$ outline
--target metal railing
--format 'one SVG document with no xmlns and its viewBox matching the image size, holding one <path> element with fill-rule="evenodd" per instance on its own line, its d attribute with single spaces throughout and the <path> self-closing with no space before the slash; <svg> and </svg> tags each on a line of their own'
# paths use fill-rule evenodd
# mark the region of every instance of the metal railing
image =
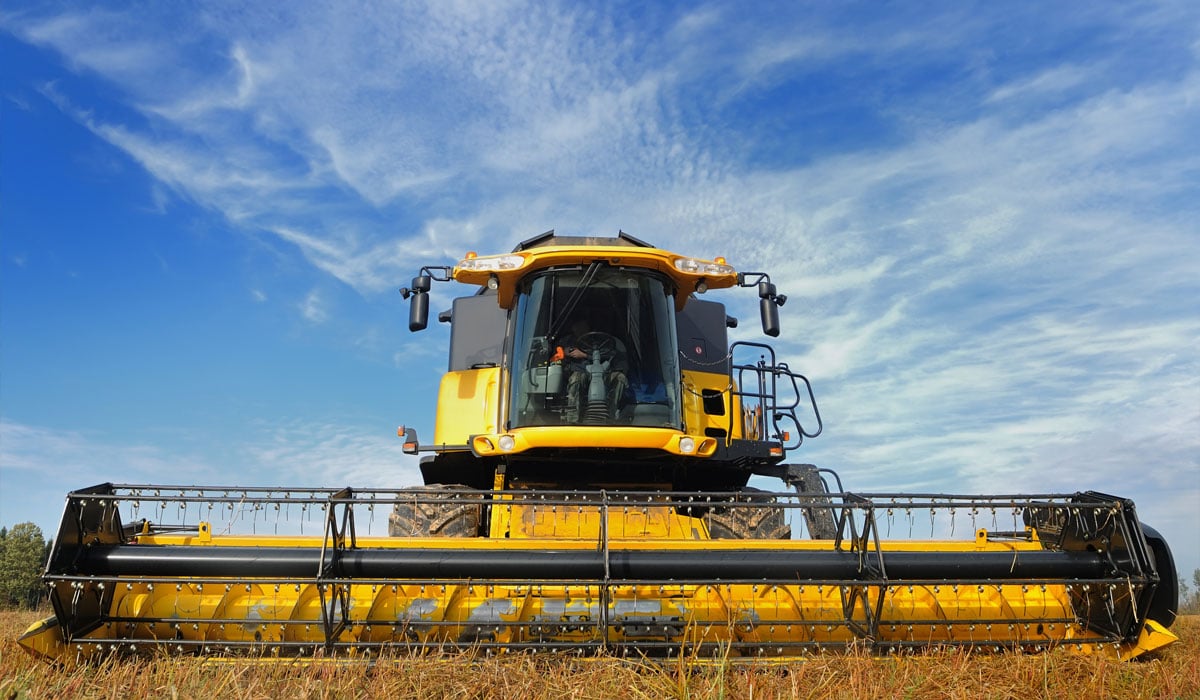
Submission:
<svg viewBox="0 0 1200 700">
<path fill-rule="evenodd" d="M 667 493 L 650 491 L 456 491 L 454 498 L 426 490 L 308 489 L 106 485 L 71 493 L 45 576 L 65 641 L 80 651 L 144 651 L 151 647 L 206 654 L 241 652 L 276 655 L 358 653 L 443 649 L 597 651 L 650 655 L 715 654 L 786 656 L 855 645 L 888 652 L 926 646 L 1038 649 L 1059 644 L 1120 645 L 1137 635 L 1159 580 L 1131 503 L 1098 493 L 978 496 L 934 494 Z M 452 508 L 461 498 L 486 508 L 489 527 L 508 522 L 511 538 L 466 538 L 389 538 L 378 532 L 377 514 L 407 503 Z M 749 524 L 780 516 L 791 526 L 788 539 L 748 539 L 706 540 L 708 522 L 733 513 Z M 833 538 L 810 539 L 804 512 L 828 512 L 836 528 Z M 139 519 L 148 510 L 160 520 Z"/>
</svg>

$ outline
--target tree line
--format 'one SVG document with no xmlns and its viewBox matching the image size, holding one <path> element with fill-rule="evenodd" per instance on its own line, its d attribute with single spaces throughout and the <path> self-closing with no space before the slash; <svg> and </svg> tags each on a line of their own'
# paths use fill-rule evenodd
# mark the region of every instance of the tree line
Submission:
<svg viewBox="0 0 1200 700">
<path fill-rule="evenodd" d="M 44 539 L 42 530 L 32 522 L 22 522 L 10 528 L 0 527 L 0 608 L 35 608 L 44 597 L 44 591 L 40 578 L 50 553 L 51 542 Z"/>
<path fill-rule="evenodd" d="M 35 608 L 44 599 L 45 591 L 40 580 L 51 550 L 51 541 L 44 539 L 42 530 L 32 522 L 25 522 L 14 525 L 11 529 L 0 527 L 0 608 Z M 1195 569 L 1190 585 L 1181 575 L 1179 579 L 1179 613 L 1184 614 L 1200 614 L 1200 569 Z"/>
<path fill-rule="evenodd" d="M 1190 586 L 1180 575 L 1179 579 L 1179 612 L 1182 614 L 1200 614 L 1200 569 L 1195 569 L 1192 575 L 1192 582 Z"/>
</svg>

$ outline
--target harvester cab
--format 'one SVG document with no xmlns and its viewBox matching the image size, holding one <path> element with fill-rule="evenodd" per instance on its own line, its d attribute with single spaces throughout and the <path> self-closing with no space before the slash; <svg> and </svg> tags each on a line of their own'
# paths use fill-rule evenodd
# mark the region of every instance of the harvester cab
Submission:
<svg viewBox="0 0 1200 700">
<path fill-rule="evenodd" d="M 483 489 L 521 483 L 596 488 L 607 485 L 676 491 L 730 491 L 742 488 L 754 472 L 776 472 L 787 451 L 822 430 L 810 382 L 775 360 L 774 349 L 762 343 L 728 343 L 728 328 L 736 325 L 722 304 L 697 297 L 706 290 L 746 285 L 758 290 L 764 332 L 779 334 L 778 306 L 784 302 L 765 273 L 738 273 L 723 260 L 699 260 L 659 250 L 623 233 L 610 239 L 561 237 L 550 232 L 520 244 L 511 254 L 483 257 L 470 253 L 453 267 L 427 268 L 402 293 L 411 300 L 410 329 L 427 327 L 431 282 L 452 280 L 476 286 L 479 292 L 455 299 L 451 310 L 438 316 L 451 324 L 449 370 L 442 380 L 433 440 L 427 446 L 408 438 L 409 450 L 423 452 L 422 473 L 428 484 L 459 484 Z"/>
<path fill-rule="evenodd" d="M 743 286 L 757 291 L 763 334 L 777 337 L 784 300 L 765 273 L 735 271 L 724 259 L 691 259 L 630 238 L 570 238 L 548 233 L 496 256 L 467 255 L 454 266 L 424 266 L 408 289 L 411 331 L 428 326 L 432 283 L 455 281 L 473 289 L 438 317 L 451 325 L 448 370 L 441 380 L 432 440 L 422 441 L 413 428 L 401 428 L 405 452 L 419 455 L 423 486 L 379 489 L 271 488 L 101 484 L 70 493 L 43 579 L 55 615 L 33 626 L 19 640 L 29 652 L 60 663 L 114 654 L 253 655 L 296 658 L 335 656 L 370 659 L 396 652 L 553 650 L 644 656 L 778 661 L 832 649 L 863 648 L 879 654 L 934 647 L 1029 651 L 1060 647 L 1130 659 L 1170 643 L 1177 599 L 1175 568 L 1165 539 L 1141 523 L 1132 501 L 1100 493 L 989 495 L 847 493 L 834 472 L 787 459 L 822 427 L 811 385 L 762 342 L 728 340 L 736 321 L 706 291 Z M 779 478 L 787 488 L 768 493 L 747 485 L 752 476 Z"/>
</svg>

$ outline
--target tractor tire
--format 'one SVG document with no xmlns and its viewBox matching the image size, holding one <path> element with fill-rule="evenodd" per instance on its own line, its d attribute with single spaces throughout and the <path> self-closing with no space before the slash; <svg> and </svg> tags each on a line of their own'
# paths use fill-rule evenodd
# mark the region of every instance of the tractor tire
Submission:
<svg viewBox="0 0 1200 700">
<path fill-rule="evenodd" d="M 704 515 L 711 539 L 747 539 L 770 540 L 791 539 L 791 527 L 787 521 L 785 508 L 774 504 L 776 500 L 757 489 L 747 487 L 741 490 L 744 495 L 737 497 L 736 502 L 744 503 L 748 502 L 760 504 L 754 507 L 738 506 L 723 508 L 715 508 Z"/>
<path fill-rule="evenodd" d="M 473 493 L 461 493 L 469 487 L 456 484 L 451 485 L 431 484 L 425 486 L 405 489 L 398 494 L 400 499 L 389 516 L 389 535 L 395 537 L 476 537 L 480 535 L 483 521 L 483 508 L 482 495 Z"/>
<path fill-rule="evenodd" d="M 800 509 L 804 519 L 810 538 L 818 540 L 832 540 L 838 536 L 838 527 L 830 498 L 813 499 L 813 507 L 805 507 Z M 811 465 L 795 465 L 796 472 L 789 472 L 792 476 L 790 483 L 800 496 L 809 496 L 822 497 L 827 495 L 826 486 L 817 469 Z"/>
</svg>

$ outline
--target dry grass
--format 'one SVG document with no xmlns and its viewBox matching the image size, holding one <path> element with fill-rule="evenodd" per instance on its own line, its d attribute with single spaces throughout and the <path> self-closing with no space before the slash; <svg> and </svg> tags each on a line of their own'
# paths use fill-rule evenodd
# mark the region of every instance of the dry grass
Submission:
<svg viewBox="0 0 1200 700">
<path fill-rule="evenodd" d="M 1200 698 L 1200 616 L 1182 617 L 1173 629 L 1184 640 L 1146 661 L 1124 663 L 1057 652 L 1041 655 L 974 655 L 950 651 L 884 660 L 852 655 L 822 657 L 784 667 L 715 666 L 687 671 L 677 665 L 641 666 L 608 658 L 584 661 L 520 655 L 486 659 L 401 659 L 386 665 L 203 663 L 193 659 L 124 660 L 69 672 L 31 659 L 12 640 L 38 616 L 30 613 L 0 612 L 0 700 L 27 698 L 265 698 L 276 700 L 379 697 L 554 698 L 891 698 Z"/>
</svg>

